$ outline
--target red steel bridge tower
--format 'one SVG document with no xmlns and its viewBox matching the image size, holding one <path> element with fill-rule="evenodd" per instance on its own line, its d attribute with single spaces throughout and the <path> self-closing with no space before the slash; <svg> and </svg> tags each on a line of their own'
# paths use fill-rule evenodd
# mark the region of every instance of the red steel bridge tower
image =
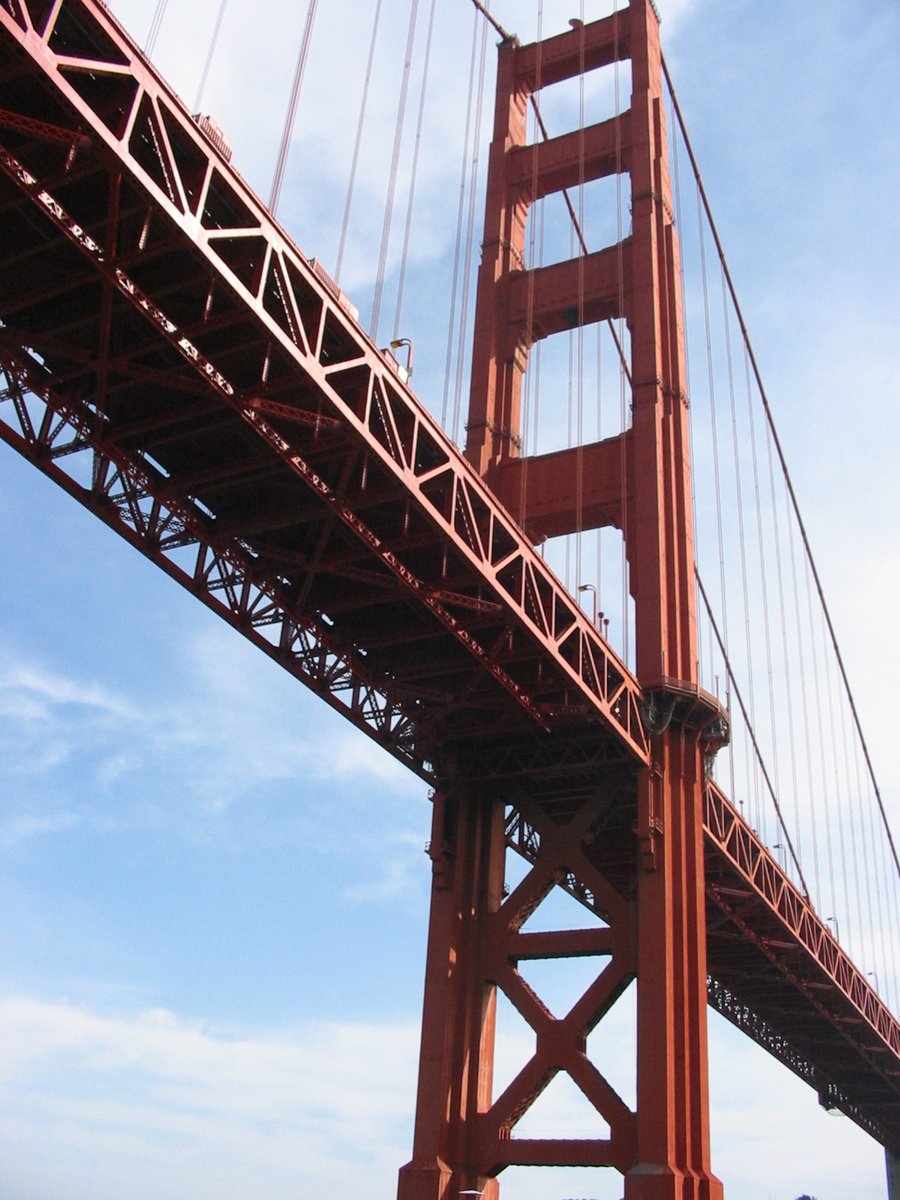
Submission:
<svg viewBox="0 0 900 1200">
<path fill-rule="evenodd" d="M 626 1200 L 715 1200 L 723 1192 L 710 1167 L 705 1019 L 708 1002 L 886 1146 L 900 1153 L 900 1024 L 706 769 L 727 735 L 726 714 L 698 687 L 691 492 L 678 253 L 667 164 L 657 17 L 650 0 L 529 47 L 505 38 L 500 55 L 465 456 L 427 413 L 332 280 L 295 244 L 237 172 L 216 130 L 193 117 L 100 0 L 0 1 L 0 438 L 433 788 L 433 883 L 413 1159 L 400 1171 L 399 1200 L 497 1199 L 501 1172 L 511 1166 L 609 1166 L 624 1175 Z M 519 455 L 522 379 L 533 345 L 549 335 L 607 319 L 627 328 L 632 422 L 615 437 L 537 458 Z M 541 538 L 606 526 L 622 531 L 635 613 L 635 673 L 626 666 L 534 549 Z M 529 270 L 524 255 L 529 206 L 569 186 L 615 176 L 630 194 L 630 231 L 614 245 L 569 261 Z M 630 61 L 632 102 L 605 122 L 528 145 L 526 110 L 546 86 Z M 636 1104 L 618 1094 L 590 1037 L 630 988 L 636 993 Z M 597 1117 L 592 1137 L 523 1136 L 518 1125 L 558 1076 L 568 1077 Z M 528 963 L 583 959 L 592 981 L 566 1012 L 555 1012 L 528 982 Z M 494 1086 L 494 1052 L 501 993 L 532 1031 L 534 1048 L 504 1086 Z M 529 928 L 529 918 L 560 890 L 585 917 L 562 928 Z"/>
<path fill-rule="evenodd" d="M 707 989 L 703 806 L 706 760 L 725 734 L 724 713 L 698 686 L 690 462 L 679 264 L 668 167 L 658 20 L 650 0 L 638 0 L 609 17 L 526 47 L 509 38 L 500 46 L 495 121 L 490 157 L 466 456 L 534 538 L 612 525 L 624 534 L 636 620 L 637 678 L 644 692 L 651 751 L 646 765 L 601 767 L 589 778 L 522 778 L 504 792 L 446 764 L 447 778 L 436 803 L 432 853 L 435 863 L 414 1159 L 401 1173 L 399 1200 L 440 1200 L 465 1194 L 497 1195 L 495 1177 L 505 1164 L 614 1166 L 625 1175 L 627 1200 L 712 1200 L 723 1192 L 710 1167 L 706 1022 Z M 633 421 L 629 430 L 592 445 L 529 459 L 519 457 L 523 373 L 533 344 L 548 335 L 604 319 L 624 319 L 630 335 Z M 617 173 L 630 183 L 631 232 L 617 244 L 546 268 L 524 269 L 528 207 L 545 195 Z M 587 128 L 531 145 L 525 140 L 528 109 L 543 87 L 630 59 L 633 91 L 629 110 Z M 637 981 L 637 1110 L 631 1113 L 586 1051 L 587 1037 L 632 979 Z M 567 1072 L 609 1128 L 595 1139 L 518 1139 L 513 1125 L 559 1072 Z M 598 955 L 598 977 L 568 1014 L 554 1016 L 516 970 L 520 961 Z M 535 1052 L 501 1096 L 491 1097 L 496 990 L 499 986 L 535 1032 Z M 562 884 L 603 920 L 598 928 L 527 934 L 521 926 L 551 888 Z M 503 898 L 504 855 L 508 838 L 533 862 L 525 881 Z"/>
</svg>

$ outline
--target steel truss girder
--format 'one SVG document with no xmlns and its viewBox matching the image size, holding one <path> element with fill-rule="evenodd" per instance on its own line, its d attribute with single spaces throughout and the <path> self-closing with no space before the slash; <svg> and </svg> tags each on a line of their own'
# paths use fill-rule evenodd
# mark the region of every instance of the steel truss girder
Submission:
<svg viewBox="0 0 900 1200">
<path fill-rule="evenodd" d="M 827 1109 L 839 1109 L 872 1137 L 884 1144 L 890 1144 L 891 1131 L 873 1117 L 869 1109 L 853 1101 L 846 1091 L 832 1081 L 823 1079 L 820 1071 L 809 1056 L 799 1051 L 796 1046 L 764 1021 L 757 1012 L 742 1002 L 720 981 L 709 979 L 709 1003 L 714 1009 L 749 1036 L 819 1093 L 820 1103 Z"/>
<path fill-rule="evenodd" d="M 221 403 L 237 414 L 409 591 L 540 728 L 568 720 L 573 697 L 640 761 L 646 760 L 647 744 L 639 713 L 640 690 L 634 680 L 474 472 L 428 416 L 352 318 L 346 300 L 294 246 L 97 0 L 64 0 L 51 7 L 18 0 L 13 11 L 0 7 L 0 37 L 29 56 L 52 92 L 54 106 L 89 144 L 74 155 L 93 155 L 114 178 L 121 171 L 147 200 L 145 230 L 169 230 L 209 284 L 209 294 L 227 292 L 258 338 L 259 375 L 260 385 L 250 390 L 230 375 L 229 350 L 214 345 L 199 310 L 195 322 L 175 320 L 122 262 L 140 264 L 130 226 L 108 227 L 95 237 L 87 223 L 51 194 L 37 174 L 7 150 L 0 163 L 8 178 L 84 257 L 92 278 L 103 278 L 118 298 L 125 297 Z M 533 644 L 534 654 L 553 664 L 560 696 L 555 708 L 538 707 L 526 688 L 505 673 L 407 565 L 331 493 L 313 467 L 299 456 L 286 413 L 264 417 L 265 402 L 282 403 L 287 393 L 265 396 L 263 386 L 270 360 L 300 382 L 296 421 L 309 422 L 320 412 L 327 423 L 338 421 L 347 441 L 361 446 L 383 476 L 401 484 L 419 515 L 479 583 L 484 599 L 502 606 L 518 638 Z M 76 16 L 87 44 L 69 54 L 57 35 L 63 17 Z M 114 112 L 99 105 L 83 78 L 104 77 L 118 92 Z"/>
<path fill-rule="evenodd" d="M 802 946 L 806 956 L 822 970 L 896 1056 L 900 1056 L 900 1024 L 881 1000 L 817 914 L 810 903 L 788 877 L 757 836 L 740 817 L 732 805 L 717 786 L 710 784 L 706 791 L 705 829 L 709 845 L 713 845 L 736 871 L 743 882 L 751 885 L 753 896 L 765 901 L 767 911 L 783 925 L 791 945 Z M 709 886 L 716 888 L 717 878 Z"/>
<path fill-rule="evenodd" d="M 328 628 L 307 619 L 298 619 L 274 576 L 261 576 L 253 555 L 237 540 L 223 543 L 211 536 L 205 514 L 189 504 L 160 496 L 161 489 L 146 468 L 92 435 L 93 414 L 64 403 L 44 389 L 38 377 L 39 365 L 1 363 L 6 386 L 0 394 L 0 437 L 242 634 L 424 779 L 431 781 L 431 766 L 422 749 L 421 733 L 400 701 L 366 678 L 364 665 L 343 649 L 329 645 Z M 81 455 L 90 461 L 90 480 L 87 484 L 75 476 Z M 189 570 L 180 564 L 187 551 L 194 559 Z"/>
<path fill-rule="evenodd" d="M 709 920 L 710 1003 L 756 1040 L 818 1089 L 828 1107 L 838 1107 L 887 1146 L 900 1146 L 900 1024 L 806 899 L 715 784 L 706 788 L 704 824 Z M 714 926 L 716 914 L 725 918 L 723 928 L 735 930 L 737 950 L 730 952 L 720 945 L 721 934 Z M 805 1039 L 811 1043 L 807 1052 L 801 1048 Z"/>
</svg>

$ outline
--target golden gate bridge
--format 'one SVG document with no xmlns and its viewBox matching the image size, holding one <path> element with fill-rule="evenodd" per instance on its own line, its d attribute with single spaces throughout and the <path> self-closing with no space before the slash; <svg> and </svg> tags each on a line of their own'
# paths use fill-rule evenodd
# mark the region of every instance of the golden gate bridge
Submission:
<svg viewBox="0 0 900 1200">
<path fill-rule="evenodd" d="M 896 923 L 896 852 L 886 830 L 873 837 L 883 806 L 854 717 L 833 712 L 844 679 L 827 610 L 816 609 L 819 582 L 751 348 L 688 141 L 666 125 L 667 89 L 653 5 L 641 2 L 524 45 L 501 29 L 494 136 L 489 161 L 465 454 L 432 417 L 410 392 L 411 339 L 386 350 L 361 327 L 355 306 L 319 260 L 300 250 L 237 173 L 216 124 L 187 110 L 102 3 L 6 0 L 2 20 L 3 275 L 0 346 L 5 381 L 0 432 L 10 445 L 433 787 L 434 878 L 415 1148 L 400 1176 L 400 1200 L 496 1193 L 506 1166 L 610 1166 L 624 1175 L 626 1197 L 721 1195 L 709 1153 L 705 1010 L 708 1002 L 896 1154 L 899 1028 L 885 997 L 837 936 L 841 882 L 830 835 L 820 868 L 813 810 L 850 792 L 865 811 L 858 835 L 869 897 L 869 925 L 845 916 L 842 929 L 870 959 Z M 588 1037 L 628 988 L 637 990 L 637 1104 L 627 1105 L 586 1051 Z M 604 1130 L 597 1138 L 516 1137 L 518 1123 L 557 1076 L 567 1074 L 597 1111 Z M 546 89 L 597 71 L 615 74 L 607 109 L 565 132 L 548 131 L 539 102 Z M 553 1013 L 526 980 L 529 962 L 598 959 L 597 977 L 568 1013 Z M 491 1085 L 496 1006 L 507 1001 L 534 1031 L 535 1052 L 501 1091 Z M 562 335 L 575 366 L 565 442 L 540 387 L 540 354 Z M 586 926 L 529 933 L 527 920 L 556 888 L 580 903 Z M 588 245 L 585 189 L 611 180 L 611 238 Z M 544 255 L 541 204 L 564 198 L 570 252 Z M 618 425 L 586 429 L 587 378 L 618 398 Z M 706 385 L 691 384 L 684 330 L 705 342 Z M 715 462 L 708 493 L 690 470 L 690 439 Z M 693 546 L 708 509 L 714 534 L 711 576 Z M 710 393 L 710 425 L 688 421 L 701 390 Z M 682 211 L 690 180 L 701 220 L 693 235 Z M 753 673 L 754 640 L 765 642 L 766 693 Z M 597 366 L 586 366 L 585 329 L 597 330 Z M 698 280 L 681 276 L 690 252 L 702 265 Z"/>
</svg>

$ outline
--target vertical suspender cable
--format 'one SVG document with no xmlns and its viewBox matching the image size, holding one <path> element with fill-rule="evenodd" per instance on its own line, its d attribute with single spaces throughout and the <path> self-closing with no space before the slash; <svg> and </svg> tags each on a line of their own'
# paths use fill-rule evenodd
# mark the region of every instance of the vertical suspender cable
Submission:
<svg viewBox="0 0 900 1200">
<path fill-rule="evenodd" d="M 144 47 L 144 51 L 147 56 L 152 55 L 166 11 L 168 0 L 158 0 L 158 1 Z"/>
<path fill-rule="evenodd" d="M 817 903 L 821 894 L 821 881 L 820 874 L 817 824 L 815 818 L 816 807 L 815 790 L 812 767 L 811 710 L 806 668 L 807 656 L 804 646 L 800 591 L 798 580 L 797 561 L 793 522 L 788 519 L 787 524 L 791 574 L 794 621 L 798 651 L 801 707 L 803 715 L 805 777 L 807 786 L 807 798 L 810 816 L 810 828 Z"/>
<path fill-rule="evenodd" d="M 790 653 L 785 595 L 786 591 L 783 560 L 783 537 L 780 529 L 778 500 L 772 452 L 771 438 L 766 439 L 770 499 L 775 549 L 782 642 L 783 693 L 786 698 L 788 745 L 794 801 L 794 818 L 798 842 L 798 851 L 801 850 L 800 833 L 799 784 L 796 759 L 795 712 L 789 665 Z M 752 429 L 753 423 L 752 389 L 746 350 L 744 356 L 744 367 L 748 414 Z M 790 527 L 790 512 L 786 523 Z"/>
<path fill-rule="evenodd" d="M 380 312 L 383 295 L 389 243 L 392 223 L 394 199 L 402 140 L 418 12 L 418 0 L 412 0 L 407 35 L 392 154 L 389 175 L 384 218 L 370 325 L 370 336 L 377 341 Z"/>
<path fill-rule="evenodd" d="M 804 578 L 806 598 L 806 616 L 809 632 L 816 716 L 816 724 L 819 734 L 816 744 L 818 752 L 820 779 L 819 803 L 815 811 L 824 813 L 829 892 L 829 902 L 833 909 L 836 893 L 834 871 L 833 849 L 830 824 L 831 795 L 828 786 L 830 777 L 827 770 L 824 739 L 825 719 L 822 698 L 823 687 L 820 672 L 820 661 L 824 665 L 824 657 L 819 651 L 816 639 L 815 609 L 810 581 L 811 574 L 808 556 L 805 560 Z"/>
<path fill-rule="evenodd" d="M 856 917 L 860 940 L 860 956 L 863 962 L 869 961 L 868 942 L 869 935 L 874 933 L 871 906 L 871 893 L 861 880 L 859 870 L 859 850 L 857 844 L 857 838 L 864 842 L 865 826 L 864 821 L 854 820 L 849 821 L 850 864 L 853 874 L 852 883 Z M 842 705 L 840 711 L 840 733 L 843 758 L 845 793 L 848 797 L 853 794 L 850 766 L 850 754 L 847 736 L 847 707 Z M 864 919 L 863 902 L 864 898 L 868 899 L 868 925 Z M 842 844 L 846 847 L 846 840 L 842 836 Z M 868 880 L 868 872 L 866 872 L 866 883 Z M 857 804 L 861 797 L 857 796 Z"/>
<path fill-rule="evenodd" d="M 400 337 L 400 327 L 414 205 L 419 157 L 427 93 L 436 4 L 436 0 L 431 0 L 427 32 L 413 156 L 402 250 L 394 322 L 394 339 Z"/>
<path fill-rule="evenodd" d="M 712 451 L 721 616 L 723 653 L 727 663 L 731 648 L 725 554 L 725 535 L 723 513 L 716 388 L 706 243 L 706 234 L 700 198 L 697 193 L 697 230 L 702 290 L 709 404 L 710 434 Z M 752 825 L 760 829 L 759 776 L 755 770 L 751 775 L 754 758 L 749 752 L 745 755 L 746 788 L 747 802 L 753 801 Z M 755 684 L 748 632 L 747 637 L 747 673 L 748 695 L 745 737 L 748 733 L 755 748 Z M 732 685 L 736 693 L 736 681 Z"/>
<path fill-rule="evenodd" d="M 382 0 L 377 0 L 374 16 L 368 57 L 358 119 L 347 194 L 345 202 L 340 238 L 335 267 L 335 278 L 339 283 L 345 250 L 359 157 L 360 153 L 377 38 L 382 7 Z"/>
<path fill-rule="evenodd" d="M 745 724 L 752 742 L 763 778 L 773 804 L 789 852 L 793 861 L 805 896 L 808 900 L 810 895 L 803 873 L 799 858 L 794 848 L 788 827 L 784 819 L 776 792 L 766 769 L 761 750 L 756 739 L 751 718 L 740 691 L 737 680 L 732 670 L 725 641 L 719 629 L 706 591 L 699 573 L 695 568 L 695 576 L 701 599 L 704 605 L 729 677 L 734 694 L 743 716 Z"/>
<path fill-rule="evenodd" d="M 725 331 L 732 433 L 732 442 L 735 483 L 735 507 L 737 520 L 745 651 L 750 684 L 751 712 L 753 707 L 753 692 L 752 665 L 753 661 L 746 540 L 744 513 L 745 508 L 743 478 L 742 474 L 730 328 L 728 317 L 727 299 L 723 289 L 723 319 Z M 757 516 L 760 507 L 755 436 L 751 413 L 749 423 L 749 438 L 752 449 L 753 474 Z M 721 537 L 722 529 L 721 511 L 718 494 L 718 456 L 714 449 L 716 469 L 717 509 L 720 557 L 723 553 Z M 723 575 L 723 626 L 727 643 L 728 614 Z M 776 764 L 775 779 L 776 791 L 778 786 Z M 715 434 L 715 421 L 713 417 L 713 431 Z"/>
<path fill-rule="evenodd" d="M 450 297 L 448 329 L 441 416 L 441 427 L 455 437 L 455 422 L 448 428 L 448 410 L 456 317 L 459 272 L 463 240 L 463 225 L 469 161 L 469 147 L 474 97 L 474 85 L 478 45 L 479 20 L 476 11 L 473 26 L 468 86 L 468 95 L 460 175 L 458 207 L 454 248 L 454 261 Z"/>
<path fill-rule="evenodd" d="M 227 6 L 229 0 L 221 0 L 219 9 L 210 42 L 206 59 L 199 83 L 194 105 L 194 112 L 199 113 L 210 70 Z"/>
<path fill-rule="evenodd" d="M 302 39 L 296 65 L 291 94 L 288 107 L 268 205 L 270 212 L 274 215 L 277 210 L 290 144 L 309 48 L 316 12 L 317 0 L 310 0 Z"/>
<path fill-rule="evenodd" d="M 618 0 L 614 0 L 613 13 L 615 128 L 617 264 L 618 294 L 618 335 L 610 320 L 610 326 L 619 349 L 621 368 L 619 373 L 620 427 L 620 507 L 622 536 L 620 559 L 621 581 L 621 617 L 622 627 L 621 656 L 625 663 L 636 663 L 636 644 L 634 659 L 629 656 L 630 628 L 630 602 L 629 569 L 627 549 L 629 536 L 628 493 L 628 458 L 625 438 L 628 416 L 628 401 L 626 389 L 626 379 L 634 400 L 634 387 L 624 354 L 625 310 L 623 193 L 622 178 L 622 117 L 620 63 L 620 12 Z"/>
<path fill-rule="evenodd" d="M 528 368 L 525 374 L 521 425 L 525 436 L 521 449 L 523 455 L 520 488 L 520 511 L 524 525 L 527 512 L 529 456 L 537 453 L 539 440 L 540 390 L 541 356 L 542 338 L 534 344 L 535 269 L 543 263 L 545 220 L 545 203 L 543 198 L 532 202 L 529 215 L 530 231 L 529 241 L 526 248 L 528 273 L 525 330 L 525 343 L 528 350 Z M 536 13 L 536 52 L 534 82 L 534 91 L 530 97 L 534 133 L 532 141 L 536 144 L 540 117 L 535 94 L 541 91 L 543 68 L 543 31 L 544 9 L 543 0 L 537 0 Z M 538 159 L 536 153 L 532 158 L 531 190 L 532 198 L 538 195 Z M 527 436 L 529 414 L 532 418 L 533 436 L 529 444 Z"/>
<path fill-rule="evenodd" d="M 575 443 L 574 424 L 574 404 L 573 393 L 574 359 L 574 330 L 570 328 L 567 332 L 568 368 L 567 379 L 567 448 L 571 449 Z M 568 531 L 565 536 L 565 562 L 564 581 L 567 589 L 570 593 L 574 591 L 571 578 L 571 560 L 572 534 Z M 575 240 L 574 229 L 570 228 L 569 233 L 569 259 L 575 258 Z M 576 584 L 581 583 L 576 579 Z"/>
<path fill-rule="evenodd" d="M 460 441 L 460 416 L 468 316 L 469 308 L 468 299 L 472 266 L 474 233 L 476 216 L 476 200 L 479 164 L 479 147 L 481 138 L 487 41 L 487 24 L 482 26 L 476 89 L 475 114 L 473 125 L 466 237 L 463 252 L 463 276 L 455 372 L 455 390 L 452 421 L 452 435 L 455 440 Z"/>
<path fill-rule="evenodd" d="M 578 257 L 578 276 L 577 285 L 578 323 L 576 336 L 577 354 L 576 360 L 577 380 L 576 464 L 575 578 L 577 587 L 583 582 L 582 557 L 582 541 L 584 492 L 584 342 L 585 276 L 585 256 L 583 250 Z M 579 224 L 584 229 L 585 141 L 585 11 L 584 0 L 580 1 L 579 12 L 579 166 L 578 175 L 579 183 L 578 202 Z"/>
<path fill-rule="evenodd" d="M 834 784 L 834 794 L 837 801 L 841 794 L 838 753 L 838 741 L 835 711 L 835 694 L 837 690 L 832 679 L 833 657 L 825 653 L 823 657 L 823 670 L 827 710 L 830 750 L 829 774 Z M 847 869 L 847 841 L 842 831 L 841 818 L 839 812 L 836 818 L 836 830 L 834 840 L 840 882 L 843 886 L 843 903 L 842 912 L 849 916 L 851 908 Z M 826 827 L 830 840 L 831 836 L 830 820 L 832 805 L 825 805 Z M 827 648 L 827 634 L 824 627 L 823 615 L 820 608 L 819 620 L 822 625 L 822 638 L 823 648 Z M 848 931 L 848 948 L 853 952 L 852 927 Z"/>
<path fill-rule="evenodd" d="M 762 493 L 755 427 L 751 426 L 753 435 L 751 439 L 751 451 L 755 506 L 757 547 L 759 558 L 759 576 L 761 584 L 761 598 L 767 686 L 765 690 L 768 696 L 771 733 L 771 748 L 775 786 L 780 795 L 779 766 L 778 724 L 775 709 L 775 694 L 774 685 L 768 575 L 765 536 L 762 515 Z M 728 304 L 726 283 L 724 273 L 720 271 L 723 306 L 727 322 Z M 730 322 L 727 326 L 730 335 Z M 730 343 L 729 339 L 729 360 L 730 356 Z"/>
</svg>

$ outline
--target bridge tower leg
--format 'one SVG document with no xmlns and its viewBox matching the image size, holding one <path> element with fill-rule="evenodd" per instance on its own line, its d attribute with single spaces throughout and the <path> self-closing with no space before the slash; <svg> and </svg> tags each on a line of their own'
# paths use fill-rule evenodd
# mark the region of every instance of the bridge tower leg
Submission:
<svg viewBox="0 0 900 1200">
<path fill-rule="evenodd" d="M 625 1200 L 722 1200 L 722 1187 L 710 1168 L 706 996 L 706 944 L 702 815 L 706 742 L 711 715 L 698 688 L 691 486 L 678 251 L 671 200 L 657 15 L 651 0 L 636 0 L 611 16 L 527 47 L 511 39 L 501 44 L 476 319 L 467 457 L 535 538 L 612 524 L 623 532 L 635 609 L 637 675 L 646 696 L 646 722 L 653 741 L 652 766 L 598 777 L 559 818 L 555 801 L 529 780 L 507 794 L 453 782 L 436 799 L 431 852 L 434 871 L 414 1155 L 400 1175 L 399 1200 L 455 1200 L 464 1195 L 498 1197 L 497 1175 L 508 1165 L 614 1167 L 623 1174 Z M 520 395 L 530 348 L 541 337 L 608 318 L 625 320 L 631 339 L 632 427 L 595 445 L 527 459 L 520 455 Z M 617 244 L 553 266 L 529 269 L 525 262 L 528 207 L 544 195 L 616 173 L 630 189 L 631 233 Z M 543 87 L 627 60 L 631 62 L 631 107 L 596 125 L 534 145 L 526 144 L 527 106 Z M 632 980 L 636 980 L 636 1109 L 629 1110 L 587 1054 L 587 1037 Z M 567 1073 L 603 1119 L 603 1135 L 592 1139 L 517 1138 L 516 1123 L 558 1073 Z M 519 959 L 570 957 L 598 953 L 606 965 L 569 1014 L 554 1017 L 517 974 Z M 501 1095 L 491 1094 L 497 987 L 536 1031 L 536 1052 Z M 554 884 L 562 886 L 602 918 L 602 929 L 525 935 L 520 927 Z M 513 837 L 533 865 L 529 876 L 504 898 L 504 849 Z M 625 833 L 609 834 L 617 808 L 626 814 Z"/>
</svg>

